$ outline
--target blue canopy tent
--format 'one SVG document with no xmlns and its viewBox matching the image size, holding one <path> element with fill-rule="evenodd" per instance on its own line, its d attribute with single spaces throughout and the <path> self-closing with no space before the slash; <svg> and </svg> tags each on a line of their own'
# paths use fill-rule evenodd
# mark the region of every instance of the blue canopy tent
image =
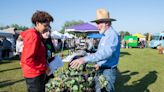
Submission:
<svg viewBox="0 0 164 92">
<path fill-rule="evenodd" d="M 104 35 L 96 33 L 91 33 L 93 34 L 88 34 L 87 37 L 90 38 L 100 38 Z"/>
</svg>

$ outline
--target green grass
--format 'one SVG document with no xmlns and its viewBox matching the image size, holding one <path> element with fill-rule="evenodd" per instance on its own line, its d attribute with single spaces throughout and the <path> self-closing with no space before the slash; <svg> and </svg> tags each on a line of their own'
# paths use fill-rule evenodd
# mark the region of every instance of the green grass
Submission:
<svg viewBox="0 0 164 92">
<path fill-rule="evenodd" d="M 23 75 L 21 69 L 18 58 L 14 58 L 13 60 L 6 60 L 0 61 L 0 92 L 25 92 L 27 91 L 25 81 L 22 75 Z M 66 50 L 63 53 L 65 58 L 65 55 L 66 57 L 68 51 Z M 59 55 L 61 55 L 61 53 L 56 53 Z"/>
<path fill-rule="evenodd" d="M 163 85 L 164 87 L 164 66 L 163 68 L 164 62 L 164 55 L 158 54 L 157 50 L 153 49 L 141 49 L 134 48 L 130 49 L 121 49 L 120 60 L 118 67 L 119 73 L 118 78 L 116 84 L 116 92 L 163 92 L 164 90 Z M 12 60 L 8 61 L 7 60 L 3 61 L 0 61 L 0 92 L 26 92 L 26 86 L 25 81 L 23 78 L 21 69 L 19 64 L 19 60 Z M 67 50 L 63 53 L 66 55 L 67 54 Z M 62 69 L 60 70 L 64 69 L 66 68 L 60 68 Z M 67 64 L 65 64 L 65 67 L 66 67 Z"/>
<path fill-rule="evenodd" d="M 2 62 L 1 60 L 0 63 L 1 61 L 0 66 L 0 92 L 26 92 L 26 87 L 24 79 L 22 75 L 22 72 L 20 67 L 19 62 L 18 60 L 14 60 L 10 61 L 6 60 Z"/>
<path fill-rule="evenodd" d="M 132 48 L 134 49 L 122 49 L 121 52 L 119 66 L 119 76 L 117 81 L 116 88 L 117 92 L 163 92 L 164 90 L 163 85 L 164 87 L 164 71 L 164 66 L 163 68 L 164 62 L 164 55 L 158 54 L 157 50 L 153 49 L 138 49 Z"/>
</svg>

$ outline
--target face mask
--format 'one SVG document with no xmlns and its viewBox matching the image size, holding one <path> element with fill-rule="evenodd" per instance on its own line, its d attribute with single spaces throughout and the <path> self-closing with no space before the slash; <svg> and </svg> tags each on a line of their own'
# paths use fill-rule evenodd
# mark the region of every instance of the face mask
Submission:
<svg viewBox="0 0 164 92">
<path fill-rule="evenodd" d="M 101 34 L 104 34 L 105 30 L 99 30 L 100 35 Z"/>
<path fill-rule="evenodd" d="M 99 31 L 100 34 L 104 34 L 106 29 L 104 28 L 106 27 L 102 27 Z"/>
<path fill-rule="evenodd" d="M 49 32 L 45 32 L 47 33 L 43 33 L 42 35 L 44 39 L 48 39 L 50 36 Z"/>
<path fill-rule="evenodd" d="M 102 23 L 98 24 L 99 33 L 102 34 L 104 34 L 106 30 L 106 24 L 105 23 Z"/>
</svg>

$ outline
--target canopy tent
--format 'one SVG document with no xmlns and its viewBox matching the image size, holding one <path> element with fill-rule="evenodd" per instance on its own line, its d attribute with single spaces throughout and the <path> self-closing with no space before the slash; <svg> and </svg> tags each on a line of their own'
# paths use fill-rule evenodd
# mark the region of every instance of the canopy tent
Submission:
<svg viewBox="0 0 164 92">
<path fill-rule="evenodd" d="M 13 34 L 2 30 L 0 30 L 0 36 L 7 37 L 13 37 Z"/>
<path fill-rule="evenodd" d="M 63 34 L 57 31 L 52 31 L 51 33 L 51 37 L 55 39 L 61 39 L 74 38 L 72 37 L 76 38 L 77 37 L 72 34 L 66 33 Z"/>
<path fill-rule="evenodd" d="M 98 31 L 97 27 L 91 24 L 87 23 L 82 23 L 84 24 L 80 24 L 69 27 L 64 30 L 67 32 L 98 32 Z"/>
<path fill-rule="evenodd" d="M 104 35 L 100 34 L 96 33 L 98 34 L 94 33 L 92 34 L 88 34 L 87 37 L 90 38 L 100 38 Z"/>
<path fill-rule="evenodd" d="M 146 38 L 144 35 L 137 33 L 136 33 L 131 36 L 137 36 L 139 38 Z"/>
<path fill-rule="evenodd" d="M 15 33 L 16 29 L 11 27 L 3 30 L 6 31 L 4 32 L 15 34 L 16 32 Z"/>
<path fill-rule="evenodd" d="M 64 37 L 63 34 L 59 33 L 61 32 L 56 31 L 52 31 L 51 33 L 51 37 L 55 39 L 62 39 Z"/>
<path fill-rule="evenodd" d="M 76 38 L 73 34 L 65 33 L 64 32 L 64 36 L 63 34 L 64 38 Z"/>
<path fill-rule="evenodd" d="M 12 50 L 15 50 L 15 41 L 14 34 L 5 30 L 4 32 L 4 30 L 0 30 L 0 37 L 3 37 L 1 38 L 6 37 L 8 41 L 9 40 L 11 42 L 11 46 Z"/>
</svg>

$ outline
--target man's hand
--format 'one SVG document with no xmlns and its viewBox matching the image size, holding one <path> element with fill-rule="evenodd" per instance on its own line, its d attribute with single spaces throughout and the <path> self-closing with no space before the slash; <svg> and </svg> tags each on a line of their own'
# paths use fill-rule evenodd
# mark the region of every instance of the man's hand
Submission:
<svg viewBox="0 0 164 92">
<path fill-rule="evenodd" d="M 77 70 L 80 66 L 81 65 L 85 63 L 83 58 L 79 58 L 79 59 L 74 60 L 70 63 L 70 67 L 73 68 L 77 68 Z"/>
<path fill-rule="evenodd" d="M 99 65 L 97 64 L 94 66 L 96 70 L 99 70 Z"/>
</svg>

